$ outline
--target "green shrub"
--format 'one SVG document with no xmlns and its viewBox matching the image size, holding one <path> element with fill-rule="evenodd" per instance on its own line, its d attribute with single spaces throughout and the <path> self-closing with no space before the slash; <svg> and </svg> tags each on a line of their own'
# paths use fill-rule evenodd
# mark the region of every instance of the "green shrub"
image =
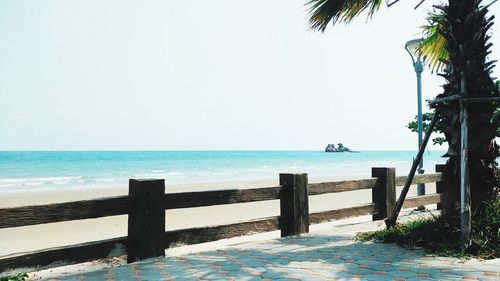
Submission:
<svg viewBox="0 0 500 281">
<path fill-rule="evenodd" d="M 7 276 L 0 277 L 0 281 L 23 281 L 27 279 L 28 277 L 27 273 L 18 273 L 20 274 Z"/>
<path fill-rule="evenodd" d="M 356 239 L 363 241 L 373 241 L 387 243 L 396 243 L 405 247 L 421 247 L 439 255 L 461 257 L 473 256 L 478 258 L 491 259 L 500 257 L 500 201 L 496 201 L 492 203 L 479 215 L 474 216 L 471 235 L 472 239 L 472 245 L 464 250 L 461 246 L 460 235 L 460 219 L 457 217 L 449 217 L 439 216 L 415 220 L 407 223 L 398 224 L 393 228 L 357 234 Z"/>
</svg>

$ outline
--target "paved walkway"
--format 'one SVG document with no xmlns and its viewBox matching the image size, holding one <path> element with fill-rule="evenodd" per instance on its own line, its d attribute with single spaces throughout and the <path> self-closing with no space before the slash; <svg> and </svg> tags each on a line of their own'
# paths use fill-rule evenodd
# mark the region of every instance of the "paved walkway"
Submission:
<svg viewBox="0 0 500 281">
<path fill-rule="evenodd" d="M 353 230 L 335 231 L 331 229 L 297 237 L 245 243 L 219 250 L 154 259 L 138 263 L 118 266 L 113 268 L 48 280 L 190 280 L 463 280 L 500 280 L 500 260 L 486 262 L 473 260 L 464 261 L 459 259 L 429 256 L 424 251 L 405 249 L 393 244 L 383 244 L 368 242 L 353 241 Z"/>
</svg>

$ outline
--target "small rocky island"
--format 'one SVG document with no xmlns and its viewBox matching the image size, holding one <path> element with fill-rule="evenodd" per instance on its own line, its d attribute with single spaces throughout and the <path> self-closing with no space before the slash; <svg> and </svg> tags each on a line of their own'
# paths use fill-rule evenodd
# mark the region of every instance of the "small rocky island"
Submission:
<svg viewBox="0 0 500 281">
<path fill-rule="evenodd" d="M 336 148 L 334 144 L 328 144 L 326 148 L 325 147 L 325 152 L 355 152 L 344 146 L 343 145 L 342 143 L 338 143 L 337 145 L 338 147 Z"/>
</svg>

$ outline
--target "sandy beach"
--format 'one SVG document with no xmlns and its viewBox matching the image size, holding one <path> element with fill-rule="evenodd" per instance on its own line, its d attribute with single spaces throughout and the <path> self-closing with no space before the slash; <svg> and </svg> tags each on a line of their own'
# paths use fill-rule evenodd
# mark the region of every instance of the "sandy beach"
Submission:
<svg viewBox="0 0 500 281">
<path fill-rule="evenodd" d="M 48 224 L 4 229 L 0 229 L 0 256 L 17 253 L 93 241 L 127 235 L 127 215 L 110 217 Z M 269 201 L 215 206 L 172 210 L 166 211 L 166 230 L 170 230 L 230 223 L 278 215 L 279 211 L 279 204 L 277 200 Z M 54 192 L 30 194 L 18 194 L 0 195 L 0 208 L 28 205 L 36 205 L 122 195 L 126 195 L 128 191 L 127 187 L 94 190 L 69 192 Z M 316 212 L 326 210 L 343 208 L 371 202 L 371 190 L 360 190 L 350 192 L 313 196 L 309 197 L 310 212 Z M 278 180 L 258 180 L 260 181 L 230 182 L 183 185 L 166 186 L 167 193 L 227 189 L 239 189 L 278 186 Z M 309 182 L 321 182 L 352 179 L 354 177 L 331 177 L 327 178 L 311 178 Z M 427 184 L 427 193 L 434 193 L 436 187 L 432 184 Z M 409 191 L 409 196 L 414 196 L 416 191 L 414 187 Z"/>
</svg>

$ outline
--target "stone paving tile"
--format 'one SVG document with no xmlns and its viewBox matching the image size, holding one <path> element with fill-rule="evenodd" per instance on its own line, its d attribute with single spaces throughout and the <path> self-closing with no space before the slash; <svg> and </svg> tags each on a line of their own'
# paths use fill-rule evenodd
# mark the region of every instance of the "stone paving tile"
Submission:
<svg viewBox="0 0 500 281">
<path fill-rule="evenodd" d="M 154 259 L 132 264 L 119 266 L 109 269 L 68 276 L 62 276 L 53 280 L 67 281 L 74 280 L 98 281 L 103 280 L 161 280 L 165 281 L 194 280 L 242 280 L 246 281 L 263 280 L 370 280 L 374 281 L 395 280 L 500 280 L 500 260 L 490 263 L 472 260 L 466 261 L 450 258 L 429 256 L 419 249 L 404 249 L 396 245 L 354 241 L 351 236 L 321 233 L 260 242 L 244 243 L 220 250 Z"/>
</svg>

